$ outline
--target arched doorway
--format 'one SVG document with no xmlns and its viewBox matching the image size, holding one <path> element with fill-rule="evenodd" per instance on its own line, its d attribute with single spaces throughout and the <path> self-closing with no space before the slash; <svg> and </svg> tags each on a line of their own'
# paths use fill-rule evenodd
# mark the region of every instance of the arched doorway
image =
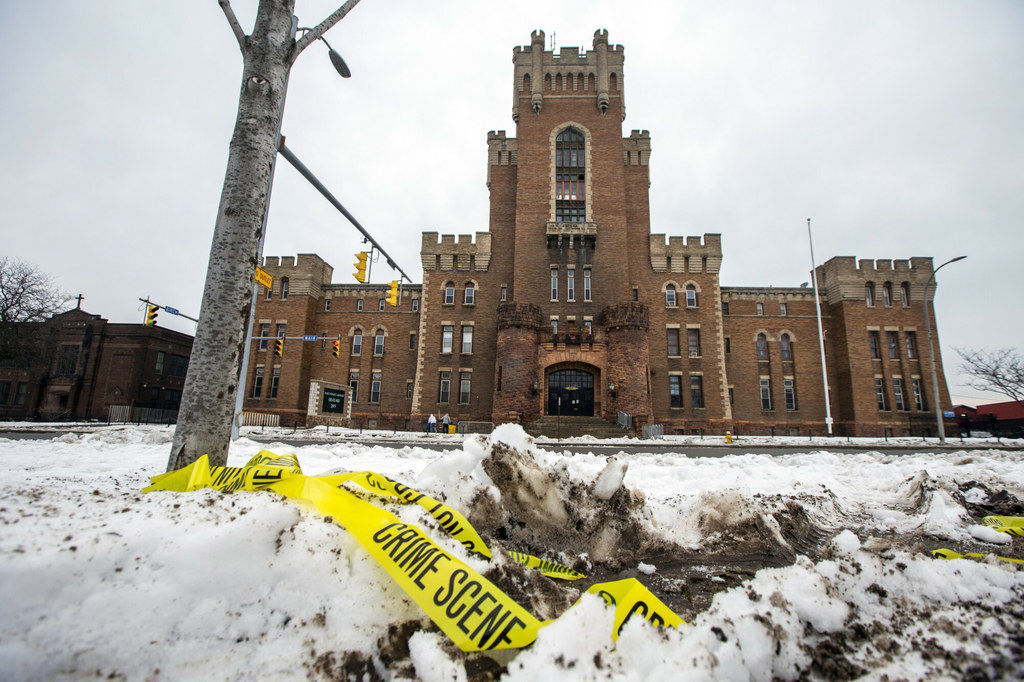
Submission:
<svg viewBox="0 0 1024 682">
<path fill-rule="evenodd" d="M 552 372 L 548 376 L 548 401 L 547 414 L 551 415 L 576 416 L 594 416 L 594 374 L 583 369 L 564 369 Z"/>
</svg>

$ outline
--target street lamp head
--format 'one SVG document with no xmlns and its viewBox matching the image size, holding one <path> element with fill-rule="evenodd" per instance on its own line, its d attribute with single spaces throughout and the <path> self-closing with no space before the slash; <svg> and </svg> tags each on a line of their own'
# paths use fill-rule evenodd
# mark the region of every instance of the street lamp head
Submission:
<svg viewBox="0 0 1024 682">
<path fill-rule="evenodd" d="M 344 78 L 351 78 L 351 71 L 339 53 L 334 50 L 326 40 L 321 36 L 321 40 L 329 47 L 329 57 L 337 72 Z"/>
<path fill-rule="evenodd" d="M 950 263 L 959 261 L 964 259 L 968 256 L 959 256 L 954 258 L 949 261 Z"/>
</svg>

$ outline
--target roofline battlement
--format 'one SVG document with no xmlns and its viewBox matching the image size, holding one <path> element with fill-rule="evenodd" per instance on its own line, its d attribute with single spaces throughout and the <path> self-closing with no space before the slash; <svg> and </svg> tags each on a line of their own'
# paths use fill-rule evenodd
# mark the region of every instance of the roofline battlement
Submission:
<svg viewBox="0 0 1024 682">
<path fill-rule="evenodd" d="M 424 271 L 435 270 L 486 271 L 489 267 L 491 255 L 491 232 L 479 232 L 459 235 L 445 234 L 439 236 L 439 232 L 423 232 L 421 244 L 421 260 Z"/>
<path fill-rule="evenodd" d="M 880 287 L 887 283 L 897 286 L 907 282 L 911 300 L 923 300 L 925 285 L 934 273 L 932 257 L 915 257 L 908 259 L 858 259 L 853 256 L 839 256 L 830 259 L 816 268 L 819 288 L 825 292 L 829 302 L 833 303 L 842 300 L 865 300 L 865 287 L 870 284 Z M 929 294 L 929 300 L 934 294 L 934 288 Z M 877 295 L 881 296 L 881 290 Z"/>
<path fill-rule="evenodd" d="M 707 233 L 702 236 L 670 236 L 666 238 L 666 234 L 651 234 L 649 241 L 651 266 L 654 272 L 680 272 L 717 274 L 720 270 L 722 259 L 721 234 Z"/>
</svg>

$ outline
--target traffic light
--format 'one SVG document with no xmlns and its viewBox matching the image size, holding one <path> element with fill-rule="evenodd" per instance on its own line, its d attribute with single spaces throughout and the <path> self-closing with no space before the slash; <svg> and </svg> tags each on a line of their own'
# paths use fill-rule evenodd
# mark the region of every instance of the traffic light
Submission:
<svg viewBox="0 0 1024 682">
<path fill-rule="evenodd" d="M 368 252 L 363 251 L 355 254 L 357 261 L 353 264 L 357 271 L 352 274 L 358 282 L 366 282 L 366 273 L 368 256 Z"/>
<path fill-rule="evenodd" d="M 390 305 L 394 306 L 398 306 L 398 291 L 399 281 L 389 281 L 390 293 L 388 299 Z"/>
<path fill-rule="evenodd" d="M 278 338 L 275 342 L 274 354 L 279 357 L 283 356 L 283 338 Z"/>
<path fill-rule="evenodd" d="M 145 324 L 148 326 L 155 326 L 159 310 L 159 306 L 155 305 L 149 305 L 148 307 Z"/>
<path fill-rule="evenodd" d="M 340 341 L 336 339 L 333 343 L 333 349 L 332 353 L 335 358 L 340 357 Z"/>
</svg>

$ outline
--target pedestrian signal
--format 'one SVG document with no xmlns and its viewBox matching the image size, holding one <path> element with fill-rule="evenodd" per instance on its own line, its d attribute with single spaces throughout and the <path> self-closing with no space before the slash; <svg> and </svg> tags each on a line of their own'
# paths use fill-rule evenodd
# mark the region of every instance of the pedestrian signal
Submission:
<svg viewBox="0 0 1024 682">
<path fill-rule="evenodd" d="M 283 356 L 283 339 L 278 338 L 275 342 L 274 354 L 279 357 Z"/>
<path fill-rule="evenodd" d="M 390 291 L 388 300 L 391 306 L 398 306 L 398 288 L 400 282 L 396 281 L 389 282 Z"/>
<path fill-rule="evenodd" d="M 333 349 L 332 353 L 335 358 L 340 357 L 340 341 L 336 339 L 333 343 Z"/>
<path fill-rule="evenodd" d="M 366 273 L 368 256 L 368 252 L 363 251 L 355 254 L 357 261 L 353 264 L 357 271 L 352 274 L 358 282 L 366 282 Z"/>
<path fill-rule="evenodd" d="M 148 308 L 146 318 L 146 326 L 155 326 L 159 310 L 159 306 L 155 305 L 149 305 Z"/>
</svg>

